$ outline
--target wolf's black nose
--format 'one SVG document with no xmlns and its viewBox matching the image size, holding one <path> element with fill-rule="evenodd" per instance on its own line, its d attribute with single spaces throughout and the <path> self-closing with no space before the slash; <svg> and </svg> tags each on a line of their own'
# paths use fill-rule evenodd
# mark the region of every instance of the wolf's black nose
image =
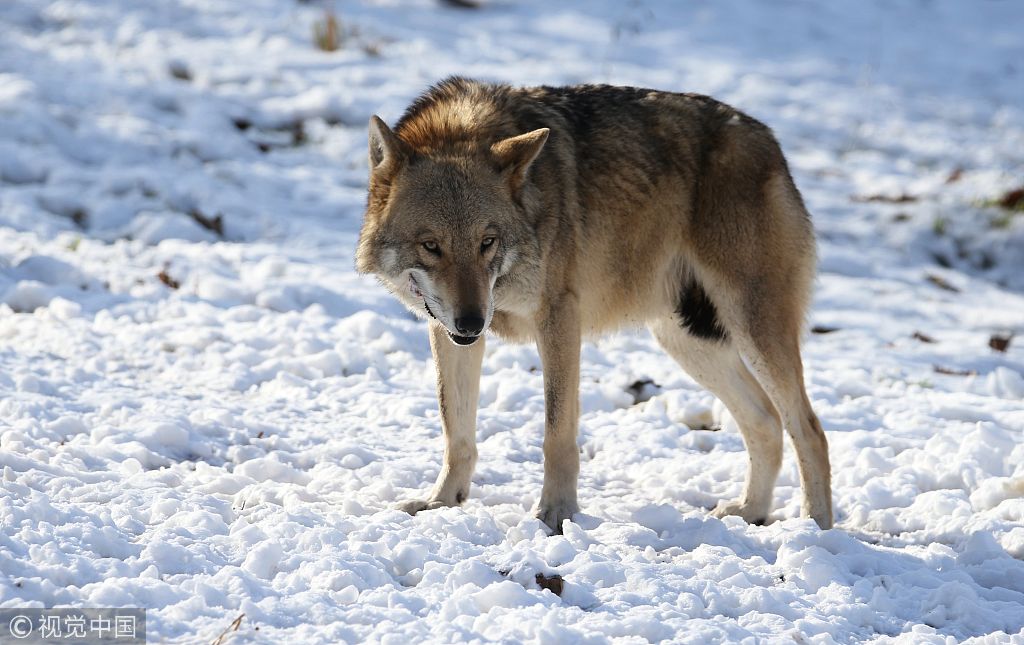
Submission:
<svg viewBox="0 0 1024 645">
<path fill-rule="evenodd" d="M 456 318 L 455 321 L 456 330 L 461 334 L 468 336 L 474 336 L 480 334 L 483 329 L 485 321 L 482 317 L 474 315 L 470 315 Z"/>
</svg>

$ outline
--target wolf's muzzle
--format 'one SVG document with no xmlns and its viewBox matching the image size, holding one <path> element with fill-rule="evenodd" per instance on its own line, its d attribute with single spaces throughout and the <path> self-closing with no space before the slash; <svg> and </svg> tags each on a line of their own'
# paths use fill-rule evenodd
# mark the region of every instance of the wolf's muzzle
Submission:
<svg viewBox="0 0 1024 645">
<path fill-rule="evenodd" d="M 473 344 L 482 332 L 485 325 L 485 319 L 478 315 L 472 314 L 455 318 L 455 326 L 458 333 L 453 333 L 449 331 L 449 335 L 456 344 L 465 346 Z"/>
</svg>

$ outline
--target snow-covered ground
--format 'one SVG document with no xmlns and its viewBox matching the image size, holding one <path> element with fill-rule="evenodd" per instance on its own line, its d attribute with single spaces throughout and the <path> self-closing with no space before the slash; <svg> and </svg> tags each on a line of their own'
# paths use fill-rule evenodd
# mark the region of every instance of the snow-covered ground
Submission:
<svg viewBox="0 0 1024 645">
<path fill-rule="evenodd" d="M 286 0 L 4 1 L 0 8 L 0 606 L 145 606 L 152 642 L 209 642 L 245 614 L 224 642 L 315 643 L 354 641 L 716 642 L 749 639 L 785 642 L 1024 642 L 1024 215 L 984 205 L 1024 181 L 1024 6 L 1014 1 L 803 2 L 604 0 L 579 4 L 496 0 L 475 11 L 425 1 L 336 2 L 346 38 L 334 54 L 313 48 L 311 30 L 323 5 Z M 768 526 L 709 518 L 703 509 L 739 493 L 747 461 L 738 431 L 718 403 L 662 354 L 646 332 L 630 332 L 586 345 L 583 352 L 580 515 L 564 536 L 550 537 L 527 514 L 541 488 L 542 378 L 535 348 L 490 342 L 485 360 L 479 418 L 480 462 L 466 506 L 408 516 L 391 508 L 434 482 L 442 446 L 426 332 L 372 280 L 353 273 L 353 252 L 365 194 L 366 121 L 375 112 L 392 122 L 427 85 L 452 72 L 520 84 L 610 82 L 714 94 L 774 126 L 820 230 L 821 272 L 811 323 L 804 350 L 809 391 L 830 440 L 837 528 L 824 532 L 800 518 L 795 460 L 788 449 Z M 537 587 L 537 573 L 565 579 L 561 597 Z M 988 348 L 991 335 L 1017 332 L 1005 354 Z M 654 398 L 637 404 L 629 387 L 647 378 Z"/>
</svg>

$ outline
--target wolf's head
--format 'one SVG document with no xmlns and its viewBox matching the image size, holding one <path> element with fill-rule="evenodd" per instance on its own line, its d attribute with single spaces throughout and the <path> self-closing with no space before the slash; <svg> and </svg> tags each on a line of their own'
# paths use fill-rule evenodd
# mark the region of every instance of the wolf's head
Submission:
<svg viewBox="0 0 1024 645">
<path fill-rule="evenodd" d="M 549 134 L 546 128 L 495 141 L 464 141 L 441 149 L 417 150 L 389 129 L 379 117 L 372 117 L 369 128 L 369 151 L 370 171 L 368 203 L 356 257 L 358 271 L 375 274 L 415 313 L 433 317 L 443 325 L 456 345 L 471 345 L 489 327 L 494 311 L 494 287 L 497 279 L 511 270 L 517 259 L 517 245 L 530 238 L 529 223 L 522 215 L 522 191 L 528 169 L 541 150 Z"/>
</svg>

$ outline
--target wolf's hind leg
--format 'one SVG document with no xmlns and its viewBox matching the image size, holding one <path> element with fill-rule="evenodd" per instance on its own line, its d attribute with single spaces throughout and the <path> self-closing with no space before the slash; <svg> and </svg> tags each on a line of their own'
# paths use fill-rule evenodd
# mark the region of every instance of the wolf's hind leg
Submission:
<svg viewBox="0 0 1024 645">
<path fill-rule="evenodd" d="M 661 345 L 684 369 L 689 375 L 723 402 L 730 412 L 738 425 L 748 451 L 749 467 L 743 493 L 736 501 L 721 501 L 712 513 L 717 516 L 736 515 L 751 523 L 764 523 L 771 509 L 775 481 L 780 468 L 782 456 L 782 427 L 774 406 L 742 360 L 726 333 L 704 333 L 711 330 L 694 328 L 675 314 L 661 319 L 650 325 L 650 329 Z"/>
<path fill-rule="evenodd" d="M 733 345 L 773 405 L 796 450 L 803 496 L 802 515 L 814 519 L 822 530 L 832 528 L 833 520 L 828 444 L 826 436 L 806 394 L 800 347 L 800 339 L 812 290 L 815 267 L 814 237 L 809 216 L 780 156 L 778 169 L 756 192 L 723 194 L 714 204 L 714 218 L 735 223 L 733 235 L 703 233 L 696 243 L 693 261 L 712 292 Z M 736 172 L 724 172 L 712 180 L 723 186 L 739 178 Z"/>
<path fill-rule="evenodd" d="M 783 425 L 790 436 L 796 451 L 803 495 L 802 516 L 814 519 L 821 529 L 830 529 L 833 523 L 830 468 L 827 438 L 805 391 L 798 335 L 794 333 L 785 335 L 767 332 L 757 325 L 750 325 L 746 333 L 737 334 L 737 345 L 751 366 L 751 370 L 779 412 Z M 760 319 L 767 319 L 771 314 L 763 312 Z"/>
<path fill-rule="evenodd" d="M 437 391 L 445 443 L 443 463 L 437 482 L 426 499 L 415 499 L 401 503 L 398 508 L 412 514 L 422 510 L 459 505 L 468 497 L 471 479 L 477 458 L 476 437 L 476 418 L 479 395 L 479 383 L 485 340 L 482 336 L 470 347 L 457 347 L 447 338 L 447 333 L 439 323 L 430 322 L 430 342 L 437 374 Z"/>
</svg>

